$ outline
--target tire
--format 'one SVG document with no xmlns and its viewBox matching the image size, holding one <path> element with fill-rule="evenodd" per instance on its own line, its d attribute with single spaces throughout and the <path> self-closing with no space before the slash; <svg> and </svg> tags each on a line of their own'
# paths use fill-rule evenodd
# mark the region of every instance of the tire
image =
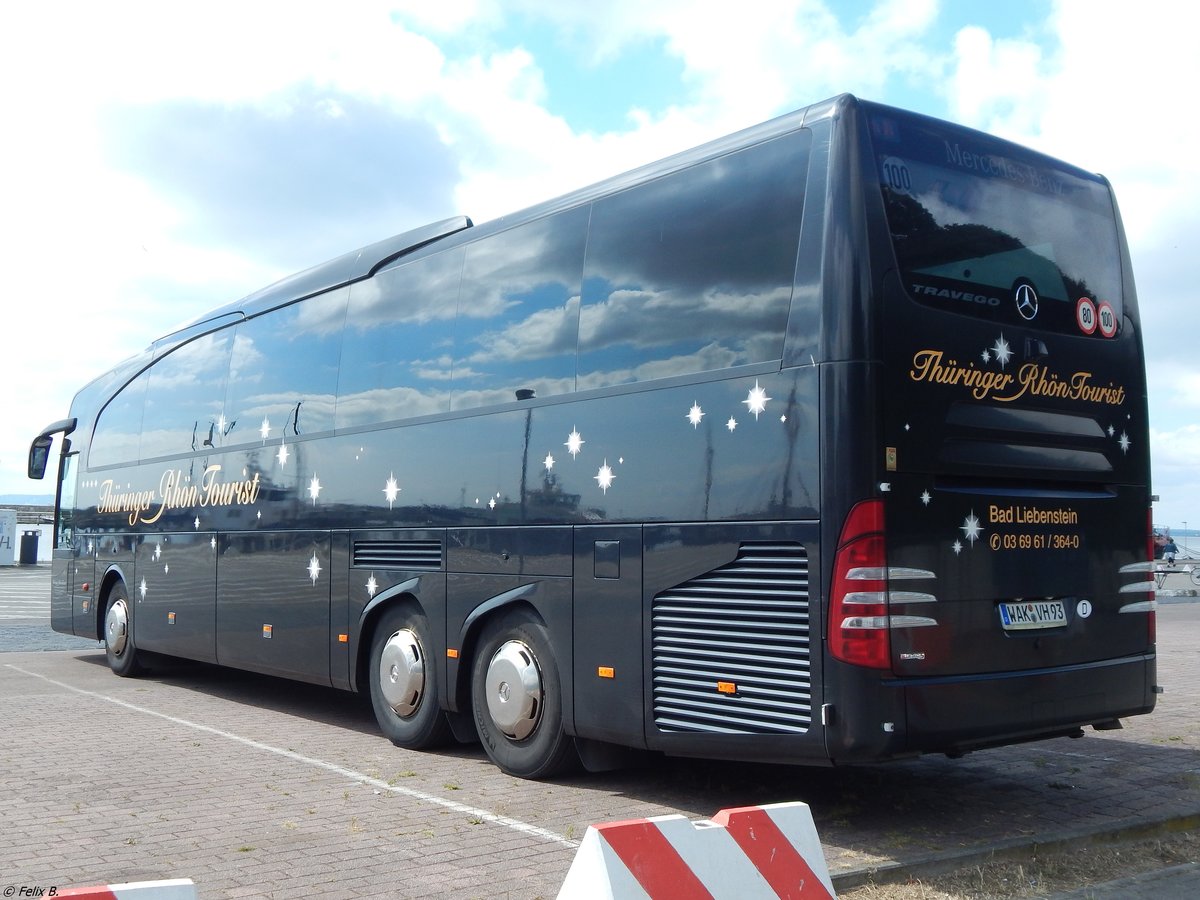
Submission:
<svg viewBox="0 0 1200 900">
<path fill-rule="evenodd" d="M 127 590 L 123 582 L 117 582 L 109 593 L 104 620 L 104 639 L 107 661 L 112 671 L 117 675 L 123 677 L 135 677 L 144 671 L 134 640 L 133 613 Z"/>
<path fill-rule="evenodd" d="M 573 739 L 565 733 L 562 711 L 561 686 L 557 665 L 544 624 L 529 612 L 516 610 L 490 623 L 484 631 L 472 667 L 472 702 L 477 731 L 488 756 L 505 774 L 533 779 L 550 777 L 570 769 L 579 760 Z"/>
<path fill-rule="evenodd" d="M 451 736 L 450 726 L 438 702 L 437 659 L 429 652 L 433 645 L 427 619 L 418 610 L 407 607 L 393 607 L 385 612 L 375 628 L 370 648 L 369 685 L 372 706 L 382 733 L 397 746 L 413 750 L 429 749 L 447 743 Z"/>
<path fill-rule="evenodd" d="M 1195 565 L 1191 568 L 1190 575 L 1190 579 L 1194 585 L 1200 585 L 1200 565 Z"/>
</svg>

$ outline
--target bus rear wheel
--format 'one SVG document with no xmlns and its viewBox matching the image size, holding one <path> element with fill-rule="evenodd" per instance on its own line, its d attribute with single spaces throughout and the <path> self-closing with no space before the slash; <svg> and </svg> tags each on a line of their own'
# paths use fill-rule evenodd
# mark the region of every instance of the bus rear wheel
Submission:
<svg viewBox="0 0 1200 900">
<path fill-rule="evenodd" d="M 132 607 L 124 583 L 117 583 L 110 592 L 104 619 L 104 639 L 107 661 L 112 671 L 120 677 L 133 677 L 144 672 L 134 640 Z"/>
<path fill-rule="evenodd" d="M 436 660 L 427 651 L 432 645 L 427 619 L 415 609 L 399 607 L 387 611 L 375 629 L 370 652 L 369 684 L 372 704 L 381 732 L 397 746 L 414 750 L 428 749 L 446 743 L 450 737 L 449 724 L 438 703 Z"/>
<path fill-rule="evenodd" d="M 482 636 L 472 669 L 472 702 L 477 731 L 487 754 L 502 771 L 514 776 L 532 779 L 550 777 L 569 769 L 578 758 L 572 738 L 565 733 L 562 710 L 561 685 L 556 662 L 545 626 L 531 613 L 520 611 L 507 615 L 489 625 Z"/>
</svg>

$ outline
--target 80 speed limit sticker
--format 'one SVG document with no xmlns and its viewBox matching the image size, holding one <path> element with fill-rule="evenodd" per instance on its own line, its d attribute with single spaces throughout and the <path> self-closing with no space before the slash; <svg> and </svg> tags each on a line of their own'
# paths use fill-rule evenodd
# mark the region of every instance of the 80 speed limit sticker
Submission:
<svg viewBox="0 0 1200 900">
<path fill-rule="evenodd" d="M 1097 310 L 1095 305 L 1092 300 L 1086 297 L 1082 297 L 1077 301 L 1076 312 L 1076 321 L 1081 331 L 1085 334 L 1090 335 L 1094 333 L 1097 327 Z"/>
</svg>

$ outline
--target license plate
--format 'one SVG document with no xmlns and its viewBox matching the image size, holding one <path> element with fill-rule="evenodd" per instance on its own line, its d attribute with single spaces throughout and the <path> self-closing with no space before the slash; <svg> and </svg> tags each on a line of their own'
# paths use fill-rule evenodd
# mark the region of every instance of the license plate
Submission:
<svg viewBox="0 0 1200 900">
<path fill-rule="evenodd" d="M 998 604 L 1003 630 L 1011 630 L 1040 629 L 1058 627 L 1066 625 L 1065 607 L 1062 601 L 1055 600 L 1029 601 Z"/>
</svg>

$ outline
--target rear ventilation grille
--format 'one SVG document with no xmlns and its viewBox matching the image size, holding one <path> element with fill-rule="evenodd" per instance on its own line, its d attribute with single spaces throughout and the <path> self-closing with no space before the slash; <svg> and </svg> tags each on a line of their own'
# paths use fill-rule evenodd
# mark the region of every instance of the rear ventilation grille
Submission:
<svg viewBox="0 0 1200 900">
<path fill-rule="evenodd" d="M 652 605 L 652 667 L 655 724 L 663 731 L 726 734 L 787 734 L 807 732 L 811 722 L 810 640 L 808 562 L 803 546 L 791 543 L 743 543 L 735 561 L 656 595 Z"/>
<path fill-rule="evenodd" d="M 355 541 L 353 548 L 353 565 L 374 568 L 438 571 L 442 566 L 442 549 L 439 541 Z"/>
</svg>

